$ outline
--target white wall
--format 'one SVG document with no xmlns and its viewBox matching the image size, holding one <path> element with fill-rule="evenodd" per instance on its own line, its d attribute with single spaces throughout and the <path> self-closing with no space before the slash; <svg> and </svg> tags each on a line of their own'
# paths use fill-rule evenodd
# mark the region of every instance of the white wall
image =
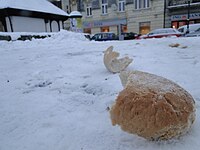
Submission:
<svg viewBox="0 0 200 150">
<path fill-rule="evenodd" d="M 46 31 L 45 26 L 45 24 L 44 19 L 34 18 L 24 17 L 16 16 L 12 16 L 11 19 L 13 27 L 13 31 L 16 32 L 44 32 Z"/>
<path fill-rule="evenodd" d="M 63 29 L 63 25 L 62 21 L 59 21 L 60 29 Z"/>
<path fill-rule="evenodd" d="M 52 32 L 58 32 L 59 30 L 58 24 L 57 21 L 53 21 L 51 22 Z"/>
<path fill-rule="evenodd" d="M 53 21 L 49 21 L 45 23 L 44 19 L 36 18 L 25 17 L 15 16 L 11 16 L 10 18 L 12 23 L 13 31 L 14 32 L 51 32 L 50 25 L 51 23 L 52 32 L 57 32 L 59 31 L 59 27 L 60 25 L 60 29 L 63 29 L 62 22 L 63 21 L 59 21 L 59 25 L 55 20 Z M 8 32 L 12 32 L 10 22 L 8 17 L 6 17 L 6 21 L 7 27 Z"/>
<path fill-rule="evenodd" d="M 8 17 L 6 17 L 6 20 L 7 32 L 12 32 L 11 29 L 10 22 Z"/>
</svg>

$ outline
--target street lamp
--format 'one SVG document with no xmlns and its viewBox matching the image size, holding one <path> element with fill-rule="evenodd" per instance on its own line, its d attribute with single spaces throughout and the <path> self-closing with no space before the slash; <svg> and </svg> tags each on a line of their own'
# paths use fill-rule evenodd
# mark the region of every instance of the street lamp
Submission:
<svg viewBox="0 0 200 150">
<path fill-rule="evenodd" d="M 188 2 L 188 7 L 187 8 L 188 12 L 187 17 L 187 29 L 186 34 L 189 33 L 189 29 L 190 17 L 190 6 L 191 0 L 186 1 Z"/>
</svg>

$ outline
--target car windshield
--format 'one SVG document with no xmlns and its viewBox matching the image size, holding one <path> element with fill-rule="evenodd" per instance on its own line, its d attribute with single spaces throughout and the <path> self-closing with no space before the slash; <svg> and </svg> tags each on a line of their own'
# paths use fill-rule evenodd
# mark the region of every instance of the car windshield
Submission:
<svg viewBox="0 0 200 150">
<path fill-rule="evenodd" d="M 199 28 L 194 32 L 200 32 L 200 28 Z"/>
<path fill-rule="evenodd" d="M 181 28 L 177 30 L 180 32 L 184 32 L 184 28 Z"/>
</svg>

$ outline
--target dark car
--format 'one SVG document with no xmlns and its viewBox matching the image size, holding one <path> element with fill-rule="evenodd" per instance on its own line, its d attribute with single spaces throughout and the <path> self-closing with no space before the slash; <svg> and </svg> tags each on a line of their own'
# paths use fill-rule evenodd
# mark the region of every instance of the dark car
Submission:
<svg viewBox="0 0 200 150">
<path fill-rule="evenodd" d="M 100 41 L 116 40 L 118 40 L 118 38 L 116 34 L 112 32 L 100 32 L 102 33 L 97 33 L 93 36 L 92 36 L 91 40 Z"/>
<path fill-rule="evenodd" d="M 140 36 L 138 39 L 143 39 L 152 38 L 156 38 L 171 37 L 178 37 L 183 36 L 183 33 L 182 33 L 177 30 L 173 28 L 164 28 L 160 29 L 157 29 L 152 31 L 145 35 Z"/>
<path fill-rule="evenodd" d="M 129 32 L 126 32 L 122 33 L 122 34 L 124 38 L 124 40 L 130 40 L 138 38 L 139 35 L 137 33 Z"/>
<path fill-rule="evenodd" d="M 85 34 L 87 33 L 84 34 L 85 38 L 87 38 L 89 41 L 91 38 L 90 34 Z"/>
</svg>

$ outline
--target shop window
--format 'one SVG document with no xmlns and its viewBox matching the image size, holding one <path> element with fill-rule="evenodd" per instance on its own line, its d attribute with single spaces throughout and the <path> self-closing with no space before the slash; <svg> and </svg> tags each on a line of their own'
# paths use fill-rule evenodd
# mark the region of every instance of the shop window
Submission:
<svg viewBox="0 0 200 150">
<path fill-rule="evenodd" d="M 102 4 L 101 8 L 102 10 L 102 14 L 107 14 L 108 12 L 108 1 L 106 0 L 102 0 Z"/>
<path fill-rule="evenodd" d="M 178 22 L 172 22 L 172 28 L 176 28 L 177 30 L 178 26 Z"/>
<path fill-rule="evenodd" d="M 127 32 L 128 30 L 127 31 L 127 27 L 128 26 L 124 25 L 122 27 L 122 32 Z"/>
<path fill-rule="evenodd" d="M 200 20 L 196 20 L 195 23 L 200 23 Z"/>
<path fill-rule="evenodd" d="M 139 25 L 139 33 L 142 34 L 146 34 L 150 32 L 150 22 L 141 22 Z"/>
<path fill-rule="evenodd" d="M 92 7 L 91 6 L 87 6 L 86 10 L 86 14 L 88 17 L 92 16 Z"/>
<path fill-rule="evenodd" d="M 109 27 L 101 27 L 101 32 L 109 32 Z"/>
<path fill-rule="evenodd" d="M 180 21 L 182 22 L 178 22 L 178 27 L 177 28 L 187 24 L 187 22 L 185 21 Z"/>
<path fill-rule="evenodd" d="M 85 33 L 91 34 L 91 28 L 86 28 L 82 31 Z"/>
<path fill-rule="evenodd" d="M 120 12 L 124 12 L 125 10 L 125 0 L 119 0 L 118 7 L 118 11 Z"/>
<path fill-rule="evenodd" d="M 173 21 L 171 25 L 173 28 L 177 28 L 176 29 L 182 26 L 187 25 L 187 21 L 175 21 L 174 22 Z M 192 20 L 188 23 L 190 24 L 194 24 L 195 22 L 196 21 Z"/>
</svg>

